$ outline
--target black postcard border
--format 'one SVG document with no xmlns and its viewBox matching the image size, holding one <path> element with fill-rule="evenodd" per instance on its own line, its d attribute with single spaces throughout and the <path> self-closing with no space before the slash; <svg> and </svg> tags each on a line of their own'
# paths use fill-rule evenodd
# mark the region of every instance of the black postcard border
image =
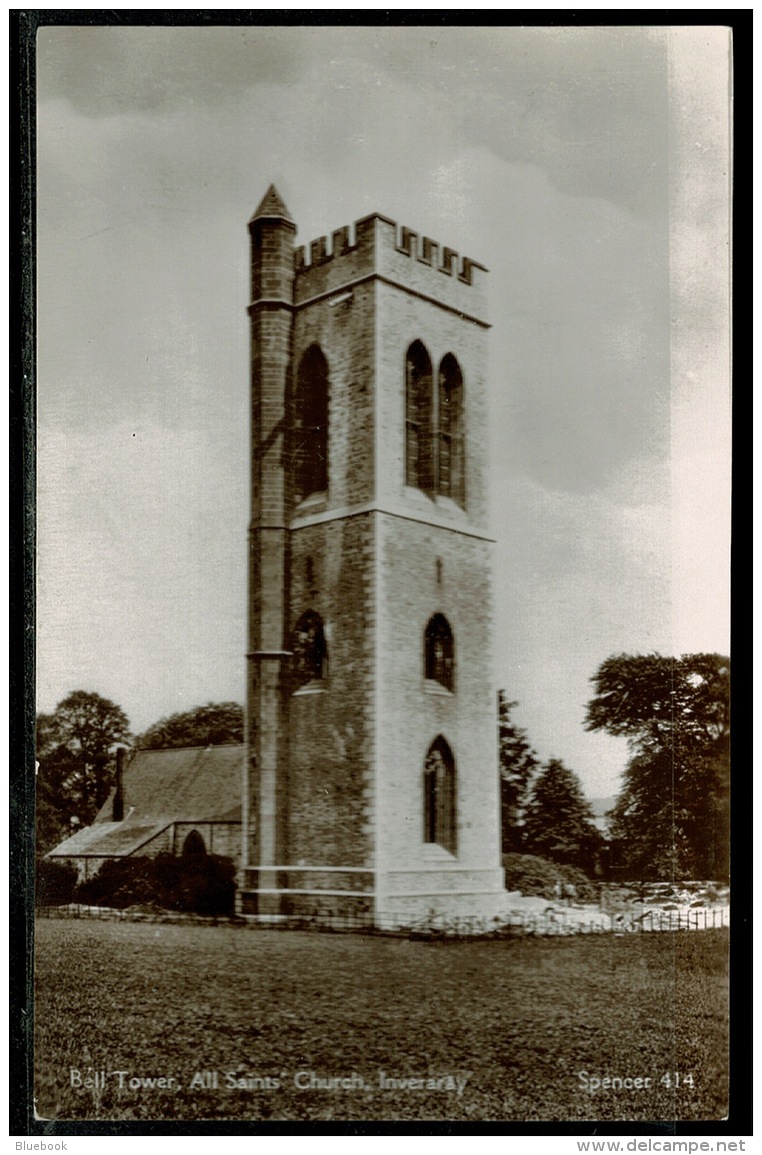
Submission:
<svg viewBox="0 0 762 1155">
<path fill-rule="evenodd" d="M 120 1122 L 36 1120 L 33 1107 L 34 758 L 35 680 L 35 484 L 36 468 L 35 165 L 36 33 L 40 27 L 53 25 L 102 26 L 432 26 L 723 26 L 733 32 L 734 130 L 732 216 L 733 290 L 739 274 L 747 284 L 752 214 L 749 202 L 751 139 L 752 11 L 723 9 L 576 11 L 512 11 L 512 20 L 494 21 L 492 10 L 403 11 L 339 10 L 41 10 L 10 10 L 10 417 L 9 421 L 10 495 L 9 713 L 10 727 L 10 1045 L 9 1132 L 11 1136 L 142 1135 L 430 1135 L 461 1134 L 538 1135 L 739 1136 L 752 1135 L 752 940 L 751 690 L 750 601 L 744 580 L 751 567 L 748 518 L 739 513 L 740 500 L 734 501 L 732 525 L 732 699 L 736 721 L 731 758 L 733 901 L 729 995 L 731 1037 L 729 1116 L 721 1121 L 627 1122 L 538 1122 L 499 1120 L 463 1124 L 446 1122 L 344 1122 L 150 1121 Z M 751 486 L 750 389 L 733 399 L 733 492 L 739 496 Z M 750 295 L 734 294 L 733 365 L 741 362 L 741 336 L 752 328 L 746 320 Z"/>
</svg>

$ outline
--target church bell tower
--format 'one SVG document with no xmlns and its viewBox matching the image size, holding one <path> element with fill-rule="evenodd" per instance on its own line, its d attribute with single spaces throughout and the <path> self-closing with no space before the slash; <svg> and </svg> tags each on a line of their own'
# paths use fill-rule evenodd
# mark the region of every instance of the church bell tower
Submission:
<svg viewBox="0 0 762 1155">
<path fill-rule="evenodd" d="M 249 224 L 251 255 L 251 521 L 249 537 L 249 614 L 242 910 L 264 914 L 350 913 L 385 926 L 429 915 L 496 915 L 504 905 L 500 860 L 496 698 L 492 667 L 491 552 L 487 521 L 485 268 L 375 213 L 310 243 L 309 250 L 294 247 L 296 227 L 276 189 L 271 185 Z"/>
</svg>

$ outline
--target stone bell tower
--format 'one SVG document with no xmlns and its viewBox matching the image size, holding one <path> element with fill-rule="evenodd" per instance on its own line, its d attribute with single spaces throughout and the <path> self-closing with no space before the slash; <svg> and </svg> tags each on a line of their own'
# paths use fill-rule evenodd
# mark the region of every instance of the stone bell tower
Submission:
<svg viewBox="0 0 762 1155">
<path fill-rule="evenodd" d="M 251 520 L 249 544 L 249 627 L 242 909 L 262 913 L 352 912 L 384 924 L 434 914 L 497 914 L 504 902 L 500 863 L 496 699 L 492 668 L 491 542 L 487 524 L 486 335 L 483 267 L 376 214 L 295 250 L 295 223 L 272 185 L 249 223 L 251 250 Z"/>
</svg>

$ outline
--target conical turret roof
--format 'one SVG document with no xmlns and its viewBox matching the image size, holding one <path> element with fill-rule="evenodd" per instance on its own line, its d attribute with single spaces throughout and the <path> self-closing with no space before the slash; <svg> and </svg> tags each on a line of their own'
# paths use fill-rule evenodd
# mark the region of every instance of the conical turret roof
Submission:
<svg viewBox="0 0 762 1155">
<path fill-rule="evenodd" d="M 293 220 L 286 206 L 274 184 L 270 184 L 265 194 L 251 219 L 253 221 L 262 218 L 280 219 L 293 224 Z"/>
</svg>

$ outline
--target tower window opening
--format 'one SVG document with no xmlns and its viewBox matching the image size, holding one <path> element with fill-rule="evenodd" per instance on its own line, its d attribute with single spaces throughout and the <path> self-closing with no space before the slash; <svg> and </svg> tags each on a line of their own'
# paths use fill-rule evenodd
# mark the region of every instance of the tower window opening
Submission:
<svg viewBox="0 0 762 1155">
<path fill-rule="evenodd" d="M 433 399 L 431 359 L 421 341 L 415 341 L 407 350 L 405 368 L 406 392 L 406 484 L 431 493 L 433 489 L 434 472 L 433 465 L 432 417 Z"/>
<path fill-rule="evenodd" d="M 446 741 L 440 737 L 431 746 L 426 757 L 424 769 L 424 843 L 438 844 L 454 856 L 457 852 L 456 776 L 454 758 Z"/>
<path fill-rule="evenodd" d="M 449 690 L 454 690 L 454 643 L 452 631 L 446 618 L 441 614 L 435 614 L 428 622 L 425 633 L 425 678 L 437 682 Z"/>
<path fill-rule="evenodd" d="M 326 492 L 328 485 L 328 365 L 320 347 L 315 344 L 308 348 L 301 359 L 298 368 L 294 396 L 292 461 L 293 465 L 293 479 L 296 501 L 302 501 L 313 493 Z"/>
<path fill-rule="evenodd" d="M 327 674 L 328 652 L 323 623 L 320 615 L 313 611 L 306 611 L 299 619 L 293 632 L 292 649 L 294 657 L 294 674 L 298 686 L 325 679 Z"/>
<path fill-rule="evenodd" d="M 437 492 L 448 497 L 460 505 L 464 506 L 463 396 L 463 379 L 459 364 L 453 354 L 448 354 L 442 359 L 439 370 L 438 397 L 438 449 Z"/>
</svg>

